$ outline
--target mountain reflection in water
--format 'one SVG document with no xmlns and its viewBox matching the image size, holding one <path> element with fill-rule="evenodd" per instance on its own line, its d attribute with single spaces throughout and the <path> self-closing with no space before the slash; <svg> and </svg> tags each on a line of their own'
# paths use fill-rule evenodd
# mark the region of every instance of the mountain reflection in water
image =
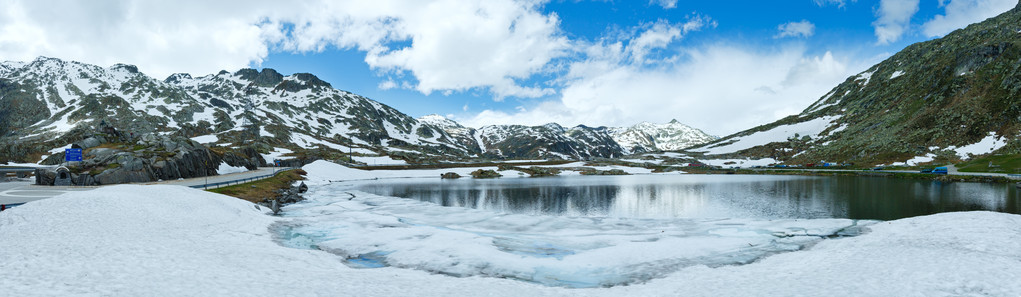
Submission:
<svg viewBox="0 0 1021 297">
<path fill-rule="evenodd" d="M 355 189 L 375 194 L 428 201 L 446 206 L 465 207 L 512 213 L 577 216 L 654 218 L 762 218 L 766 219 L 813 218 L 837 218 L 889 220 L 952 211 L 986 210 L 1019 214 L 1021 207 L 1018 190 L 1012 185 L 956 182 L 952 183 L 879 177 L 830 177 L 751 175 L 634 175 L 630 176 L 574 176 L 543 178 L 463 179 L 454 180 L 424 179 L 379 180 L 359 182 Z"/>
</svg>

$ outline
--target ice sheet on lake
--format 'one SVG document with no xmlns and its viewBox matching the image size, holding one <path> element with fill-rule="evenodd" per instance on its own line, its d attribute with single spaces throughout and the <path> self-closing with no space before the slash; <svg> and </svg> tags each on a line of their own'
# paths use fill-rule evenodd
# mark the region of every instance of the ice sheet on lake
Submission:
<svg viewBox="0 0 1021 297">
<path fill-rule="evenodd" d="M 858 226 L 870 223 L 842 219 L 792 220 L 702 219 L 655 219 L 567 217 L 502 213 L 456 207 L 446 207 L 416 200 L 381 196 L 350 190 L 341 185 L 315 187 L 309 194 L 310 202 L 287 207 L 286 212 L 293 220 L 278 224 L 275 230 L 286 246 L 321 249 L 355 261 L 354 266 L 383 265 L 421 270 L 457 276 L 489 276 L 510 278 L 556 286 L 593 287 L 638 283 L 661 277 L 685 267 L 703 265 L 711 267 L 749 263 L 768 255 L 800 249 L 839 232 L 854 232 Z"/>
</svg>

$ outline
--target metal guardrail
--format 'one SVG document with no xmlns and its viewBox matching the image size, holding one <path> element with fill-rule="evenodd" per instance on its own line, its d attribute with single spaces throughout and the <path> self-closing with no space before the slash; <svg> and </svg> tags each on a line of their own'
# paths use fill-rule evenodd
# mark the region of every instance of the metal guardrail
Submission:
<svg viewBox="0 0 1021 297">
<path fill-rule="evenodd" d="M 26 203 L 13 203 L 11 204 L 2 204 L 2 207 L 0 207 L 0 211 L 25 204 Z"/>
<path fill-rule="evenodd" d="M 282 168 L 278 170 L 271 174 L 262 175 L 258 176 L 250 177 L 239 179 L 223 182 L 202 184 L 203 185 L 193 185 L 188 187 L 195 188 L 199 188 L 203 189 L 216 188 L 233 185 L 246 183 L 252 181 L 259 180 L 267 178 L 274 176 L 279 173 L 290 170 L 297 169 L 297 167 L 289 167 L 287 168 Z"/>
</svg>

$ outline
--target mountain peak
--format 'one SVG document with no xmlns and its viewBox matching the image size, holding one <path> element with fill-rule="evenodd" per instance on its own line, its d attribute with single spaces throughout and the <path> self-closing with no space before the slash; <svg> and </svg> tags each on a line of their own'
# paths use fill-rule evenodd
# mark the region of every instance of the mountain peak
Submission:
<svg viewBox="0 0 1021 297">
<path fill-rule="evenodd" d="M 669 122 L 667 123 L 672 124 L 678 124 L 681 122 L 677 121 L 679 120 L 673 119 Z"/>
<path fill-rule="evenodd" d="M 123 70 L 129 73 L 136 74 L 140 73 L 139 72 L 137 66 L 134 65 L 117 63 L 113 65 L 109 68 L 112 70 Z"/>
</svg>

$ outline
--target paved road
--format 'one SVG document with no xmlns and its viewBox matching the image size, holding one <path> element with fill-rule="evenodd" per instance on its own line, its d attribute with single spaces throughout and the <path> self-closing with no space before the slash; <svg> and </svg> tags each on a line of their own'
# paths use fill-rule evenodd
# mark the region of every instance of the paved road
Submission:
<svg viewBox="0 0 1021 297">
<path fill-rule="evenodd" d="M 157 182 L 145 183 L 148 184 L 167 184 L 172 185 L 193 186 L 238 180 L 259 176 L 271 174 L 278 170 L 282 170 L 281 168 L 267 167 L 260 167 L 259 169 L 251 171 L 213 176 L 209 176 L 208 179 L 204 177 Z"/>
<path fill-rule="evenodd" d="M 90 190 L 99 187 L 95 186 L 84 187 L 76 186 L 63 187 L 61 186 L 42 186 L 34 185 L 32 181 L 15 181 L 13 182 L 0 182 L 0 204 L 18 204 L 53 197 L 67 192 L 84 191 Z M 272 174 L 281 168 L 267 167 L 262 167 L 257 170 L 208 177 L 208 183 L 214 183 L 231 181 L 244 179 L 263 175 Z M 143 184 L 161 184 L 191 186 L 199 186 L 207 183 L 207 178 L 192 178 L 170 181 L 151 182 Z"/>
<path fill-rule="evenodd" d="M 884 173 L 882 172 L 891 173 L 919 173 L 919 171 L 901 170 L 862 170 L 840 169 L 818 169 L 796 168 L 777 169 L 771 168 L 761 168 L 759 169 L 752 169 L 758 171 L 768 171 L 772 170 L 783 171 L 783 170 L 790 171 L 800 171 L 823 172 L 875 172 Z M 1011 179 L 1021 180 L 1021 176 L 1012 175 L 1005 173 L 977 172 L 960 172 L 955 166 L 947 166 L 949 175 L 985 176 L 994 177 L 1005 177 Z"/>
</svg>

